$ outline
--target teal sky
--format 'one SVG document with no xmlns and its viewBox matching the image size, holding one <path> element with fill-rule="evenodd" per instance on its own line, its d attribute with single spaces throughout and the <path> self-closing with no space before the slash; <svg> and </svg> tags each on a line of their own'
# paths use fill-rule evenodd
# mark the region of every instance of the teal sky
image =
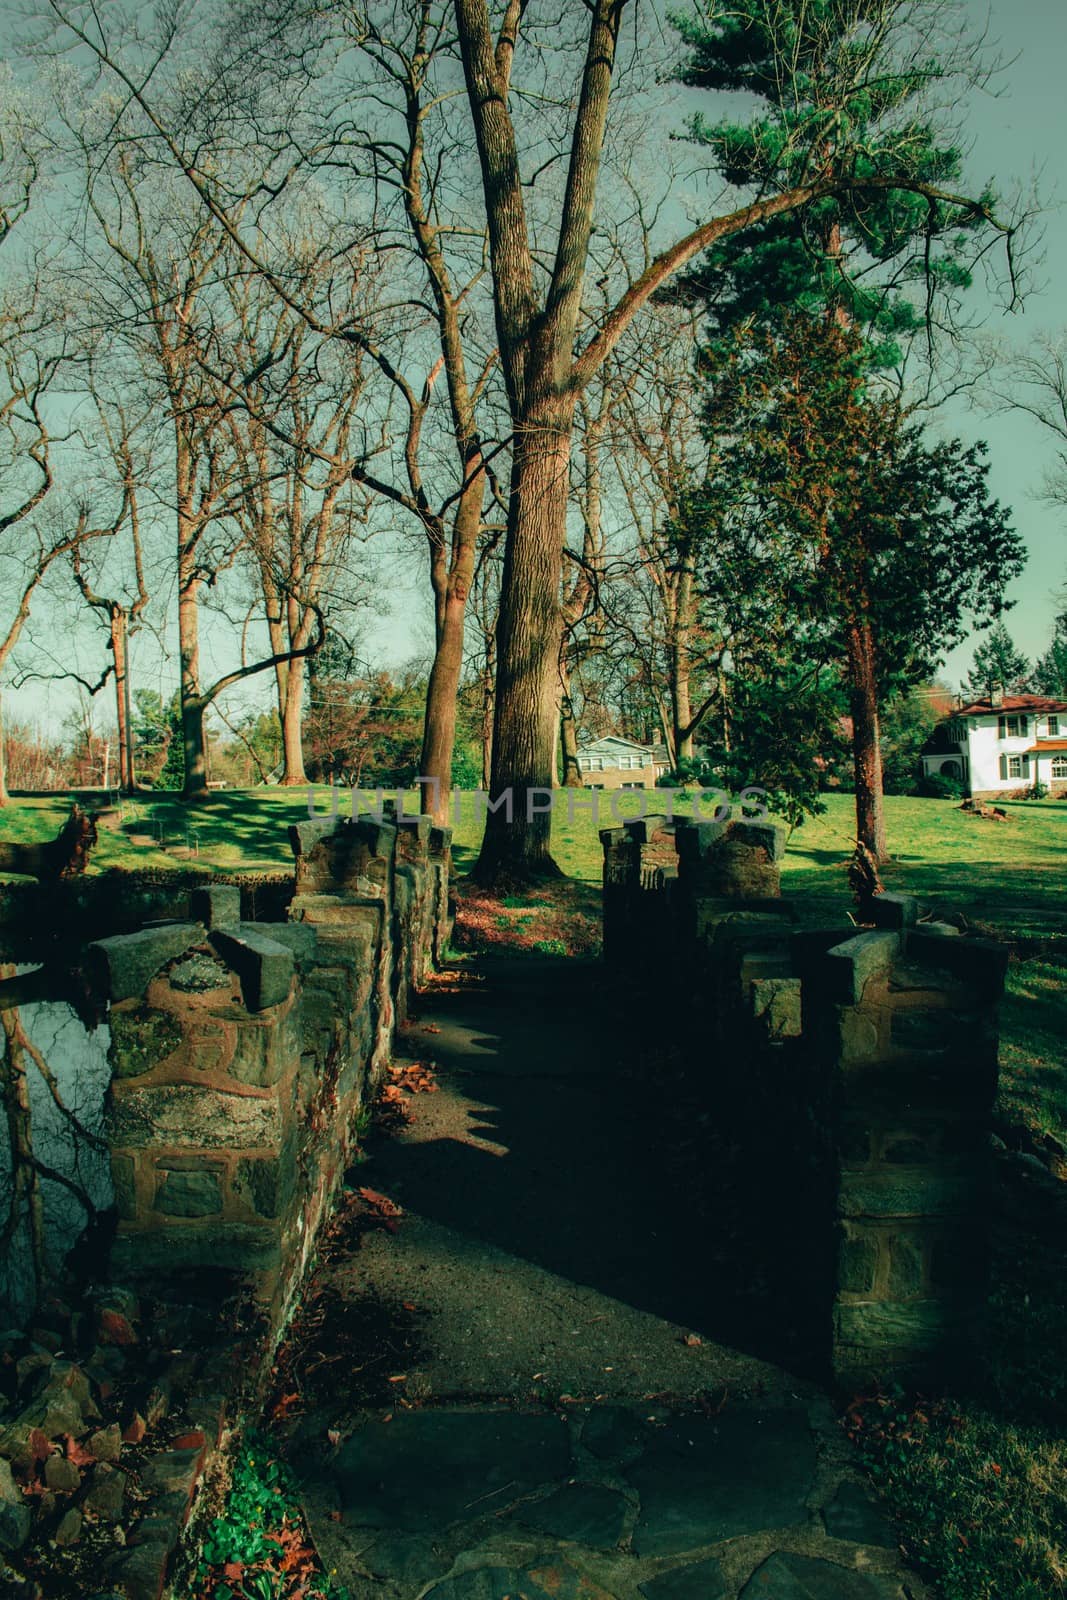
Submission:
<svg viewBox="0 0 1067 1600">
<path fill-rule="evenodd" d="M 1025 344 L 1040 332 L 1067 331 L 1067 11 L 1062 0 L 992 0 L 989 10 L 991 35 L 1008 61 L 997 82 L 997 95 L 977 95 L 967 124 L 974 144 L 969 168 L 976 179 L 993 178 L 1005 189 L 1012 183 L 1036 182 L 1042 201 L 1040 263 L 1034 269 L 1035 287 L 1021 311 L 1009 315 L 979 289 L 975 301 L 988 301 L 988 332 L 1013 344 Z M 966 437 L 987 439 L 991 454 L 991 481 L 995 494 L 1014 510 L 1016 523 L 1031 553 L 1027 568 L 1008 593 L 1016 604 L 1005 620 L 1019 648 L 1032 657 L 1045 649 L 1059 594 L 1067 585 L 1067 506 L 1049 506 L 1040 499 L 1042 478 L 1053 460 L 1054 440 L 1037 422 L 1017 412 L 994 414 L 959 401 L 947 405 L 941 425 Z M 952 681 L 969 667 L 974 645 L 967 644 L 949 656 L 946 674 Z M 976 22 L 985 14 L 986 6 L 974 4 Z"/>
<path fill-rule="evenodd" d="M 1036 185 L 1041 201 L 1039 262 L 1031 267 L 1033 287 L 1022 309 L 1009 314 L 988 287 L 977 285 L 969 298 L 989 337 L 1023 347 L 1037 334 L 1067 328 L 1067 94 L 1067 0 L 976 0 L 971 0 L 976 26 L 989 16 L 990 38 L 1007 61 L 991 93 L 976 93 L 966 116 L 966 130 L 973 144 L 967 171 L 972 188 L 991 178 L 1005 192 Z M 1015 603 L 1006 620 L 1018 646 L 1031 658 L 1045 649 L 1061 592 L 1067 585 L 1067 506 L 1051 506 L 1041 500 L 1042 478 L 1053 460 L 1054 439 L 1028 416 L 956 399 L 937 413 L 936 430 L 990 443 L 992 492 L 1011 508 L 1031 555 L 1026 570 L 1009 591 Z M 405 557 L 384 558 L 385 570 L 376 592 L 389 595 L 388 608 L 363 637 L 364 654 L 394 666 L 430 654 L 432 628 L 423 554 L 413 561 L 410 549 Z M 69 686 L 36 684 L 21 691 L 19 709 L 56 727 L 73 699 Z M 176 678 L 175 660 L 164 661 L 151 637 L 145 634 L 135 645 L 135 674 L 140 683 L 170 692 Z M 230 639 L 217 619 L 205 615 L 205 669 L 230 663 Z M 269 703 L 270 685 L 267 677 L 226 697 L 227 712 L 239 711 L 240 703 Z M 968 671 L 974 642 L 962 646 L 948 658 L 944 675 L 953 684 Z M 110 719 L 110 697 L 98 699 L 98 717 Z"/>
</svg>

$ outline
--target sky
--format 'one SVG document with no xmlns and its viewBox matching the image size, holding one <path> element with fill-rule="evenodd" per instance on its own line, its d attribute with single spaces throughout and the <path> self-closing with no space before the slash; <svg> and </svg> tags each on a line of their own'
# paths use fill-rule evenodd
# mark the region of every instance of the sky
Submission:
<svg viewBox="0 0 1067 1600">
<path fill-rule="evenodd" d="M 1024 347 L 1035 335 L 1067 327 L 1067 0 L 971 0 L 976 27 L 988 18 L 990 44 L 998 46 L 1005 65 L 988 92 L 976 92 L 966 125 L 974 145 L 966 168 L 975 188 L 990 178 L 1004 194 L 1036 184 L 1042 207 L 1033 232 L 1039 236 L 1031 269 L 1033 288 L 1020 309 L 1009 312 L 987 285 L 978 282 L 968 298 L 988 337 Z M 1025 571 L 1007 592 L 1014 604 L 1005 621 L 1019 648 L 1032 659 L 1044 651 L 1067 584 L 1067 507 L 1050 506 L 1041 499 L 1041 482 L 1053 459 L 1053 438 L 1034 420 L 1018 412 L 991 409 L 985 389 L 972 402 L 960 397 L 944 404 L 933 424 L 935 431 L 987 441 L 990 451 L 990 492 L 1014 510 L 1014 520 L 1031 554 Z M 396 659 L 426 651 L 430 634 L 423 586 L 394 592 L 393 614 L 377 625 L 376 644 Z M 975 638 L 948 655 L 943 675 L 953 686 L 970 670 Z"/>
<path fill-rule="evenodd" d="M 992 335 L 1023 346 L 1039 333 L 1067 330 L 1067 108 L 1065 101 L 1065 65 L 1067 61 L 1067 9 L 1062 0 L 994 0 L 989 8 L 990 32 L 1007 58 L 995 95 L 977 96 L 968 123 L 974 142 L 969 168 L 976 178 L 994 177 L 1004 190 L 1015 180 L 1025 186 L 1035 180 L 1042 200 L 1040 262 L 1034 266 L 1035 288 L 1020 311 L 1009 314 L 989 300 L 987 330 Z M 1015 604 L 1005 621 L 1018 647 L 1031 658 L 1045 650 L 1054 614 L 1064 606 L 1058 597 L 1067 586 L 1067 506 L 1049 506 L 1040 499 L 1042 479 L 1053 460 L 1053 438 L 1034 420 L 1018 412 L 988 412 L 979 395 L 977 406 L 960 401 L 947 404 L 942 425 L 966 438 L 985 438 L 990 446 L 992 491 L 1015 512 L 1015 522 L 1029 549 L 1027 569 L 1008 591 Z M 974 643 L 963 645 L 948 658 L 946 673 L 951 682 L 969 668 Z M 986 7 L 973 0 L 976 22 L 986 14 Z"/>
<path fill-rule="evenodd" d="M 970 0 L 976 27 L 988 18 L 990 38 L 1006 60 L 992 92 L 976 92 L 965 122 L 974 144 L 966 167 L 972 190 L 991 178 L 1004 193 L 1036 184 L 1041 202 L 1039 259 L 1031 268 L 1033 287 L 1023 307 L 1009 313 L 982 284 L 968 298 L 988 337 L 1023 347 L 1037 334 L 1067 328 L 1067 152 L 1064 69 L 1067 58 L 1067 0 Z M 1008 592 L 1014 605 L 1006 620 L 1018 647 L 1031 658 L 1043 652 L 1067 582 L 1067 507 L 1050 506 L 1041 499 L 1041 482 L 1053 459 L 1053 440 L 1037 422 L 1018 412 L 991 408 L 984 392 L 974 399 L 955 398 L 938 411 L 934 430 L 989 442 L 992 492 L 1010 508 L 1031 554 L 1025 571 Z M 368 624 L 362 640 L 364 655 L 394 667 L 429 654 L 433 641 L 426 575 L 410 558 L 386 557 L 379 593 L 388 593 L 389 601 Z M 40 684 L 20 692 L 26 712 L 56 728 L 72 697 L 68 687 Z M 141 683 L 167 690 L 174 680 L 174 662 L 165 662 L 147 634 L 135 646 L 134 672 Z M 267 705 L 270 692 L 269 675 L 226 697 L 227 714 L 240 713 L 241 702 Z M 976 640 L 949 655 L 942 675 L 954 685 L 968 672 Z M 222 639 L 222 623 L 205 616 L 206 670 L 212 668 L 212 636 Z M 100 696 L 100 714 L 110 718 L 110 697 Z"/>
</svg>

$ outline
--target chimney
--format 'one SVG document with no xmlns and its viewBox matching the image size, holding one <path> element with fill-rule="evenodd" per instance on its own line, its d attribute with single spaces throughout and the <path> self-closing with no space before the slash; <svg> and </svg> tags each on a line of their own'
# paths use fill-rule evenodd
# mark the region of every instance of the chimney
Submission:
<svg viewBox="0 0 1067 1600">
<path fill-rule="evenodd" d="M 1003 707 L 1004 702 L 1004 689 L 1002 684 L 998 682 L 994 682 L 990 687 L 990 706 L 997 708 Z"/>
</svg>

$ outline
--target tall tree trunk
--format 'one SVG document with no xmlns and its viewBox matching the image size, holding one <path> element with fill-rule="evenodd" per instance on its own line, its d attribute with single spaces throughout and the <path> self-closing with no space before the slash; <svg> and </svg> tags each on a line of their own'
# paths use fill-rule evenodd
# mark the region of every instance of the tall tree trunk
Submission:
<svg viewBox="0 0 1067 1600">
<path fill-rule="evenodd" d="M 198 623 L 198 579 L 191 578 L 179 585 L 179 618 L 180 694 L 184 766 L 183 800 L 200 800 L 208 795 L 206 747 L 204 720 L 206 705 L 200 693 L 200 669 Z"/>
<path fill-rule="evenodd" d="M 551 814 L 542 791 L 551 791 L 554 760 L 559 661 L 562 627 L 560 595 L 568 497 L 573 404 L 532 406 L 514 445 L 509 536 L 506 547 L 497 632 L 498 657 L 490 797 L 491 803 L 475 876 L 481 882 L 523 881 L 560 874 L 550 852 Z"/>
<path fill-rule="evenodd" d="M 303 660 L 280 664 L 286 669 L 280 707 L 283 765 L 281 784 L 285 786 L 303 786 L 307 783 L 302 740 L 302 728 L 304 687 Z"/>
<path fill-rule="evenodd" d="M 110 614 L 110 641 L 114 661 L 118 747 L 119 789 L 126 794 L 132 792 L 134 785 L 132 753 L 132 732 L 129 715 L 130 696 L 128 676 L 127 623 L 126 613 L 121 606 L 113 605 Z"/>
<path fill-rule="evenodd" d="M 482 768 L 481 785 L 484 792 L 488 793 L 490 787 L 492 771 L 492 741 L 494 713 L 495 656 L 494 639 L 491 634 L 487 641 L 487 656 L 482 678 L 482 722 L 481 733 L 482 755 Z"/>
<path fill-rule="evenodd" d="M 473 579 L 481 521 L 484 488 L 480 473 L 469 485 L 458 506 L 453 526 L 451 561 L 446 561 L 444 550 L 434 553 L 431 575 L 435 598 L 435 653 L 426 695 L 420 776 L 426 780 L 421 786 L 420 806 L 439 827 L 448 825 L 459 686 L 463 670 L 466 608 Z"/>
<path fill-rule="evenodd" d="M 6 807 L 9 803 L 10 797 L 7 789 L 6 776 L 6 738 L 4 725 L 2 696 L 0 698 L 0 807 Z"/>
<path fill-rule="evenodd" d="M 577 731 L 570 691 L 570 676 L 565 660 L 560 667 L 561 686 L 560 707 L 560 740 L 563 768 L 562 781 L 563 787 L 582 787 L 582 781 L 577 748 Z"/>
<path fill-rule="evenodd" d="M 847 653 L 850 682 L 850 704 L 853 727 L 853 754 L 855 786 L 857 838 L 870 852 L 876 864 L 882 865 L 888 858 L 883 799 L 883 783 L 873 634 L 869 620 L 863 618 L 850 624 L 847 634 Z"/>
<path fill-rule="evenodd" d="M 671 680 L 672 715 L 676 764 L 692 761 L 694 752 L 694 733 L 692 725 L 690 649 L 693 606 L 692 572 L 684 565 L 677 578 L 669 653 Z"/>
</svg>

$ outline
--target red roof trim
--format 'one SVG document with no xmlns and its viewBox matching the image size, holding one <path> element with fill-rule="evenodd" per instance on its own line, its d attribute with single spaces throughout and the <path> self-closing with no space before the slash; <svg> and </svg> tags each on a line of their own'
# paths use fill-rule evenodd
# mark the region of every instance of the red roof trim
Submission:
<svg viewBox="0 0 1067 1600">
<path fill-rule="evenodd" d="M 993 705 L 986 701 L 974 702 L 948 714 L 948 718 L 955 716 L 1001 715 L 1007 713 L 1024 711 L 1038 713 L 1067 713 L 1067 701 L 1059 700 L 1033 695 L 1019 695 L 1017 696 L 1005 696 L 1001 705 Z"/>
</svg>

